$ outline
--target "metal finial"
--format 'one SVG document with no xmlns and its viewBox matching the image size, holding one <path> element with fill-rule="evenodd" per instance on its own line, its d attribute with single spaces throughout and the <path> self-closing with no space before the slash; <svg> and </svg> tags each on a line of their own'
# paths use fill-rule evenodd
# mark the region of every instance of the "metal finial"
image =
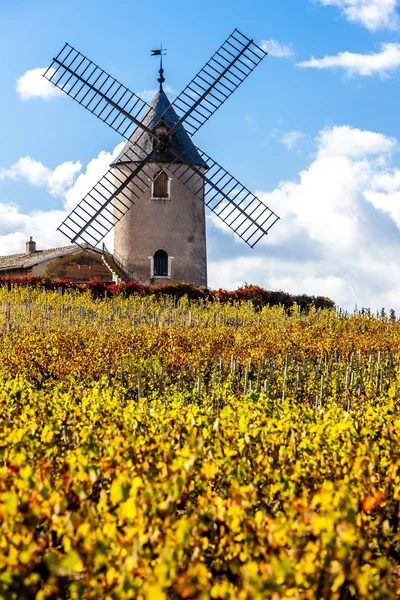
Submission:
<svg viewBox="0 0 400 600">
<path fill-rule="evenodd" d="M 163 75 L 164 71 L 165 70 L 161 67 L 159 70 L 160 77 L 156 80 L 160 83 L 160 90 L 162 89 L 162 85 L 165 81 L 165 79 Z"/>
<path fill-rule="evenodd" d="M 160 86 L 160 90 L 162 90 L 162 85 L 165 81 L 163 74 L 164 73 L 162 57 L 166 55 L 166 49 L 162 48 L 162 43 L 160 49 L 152 50 L 152 56 L 160 56 L 160 61 L 159 78 L 156 80 L 159 82 Z"/>
</svg>

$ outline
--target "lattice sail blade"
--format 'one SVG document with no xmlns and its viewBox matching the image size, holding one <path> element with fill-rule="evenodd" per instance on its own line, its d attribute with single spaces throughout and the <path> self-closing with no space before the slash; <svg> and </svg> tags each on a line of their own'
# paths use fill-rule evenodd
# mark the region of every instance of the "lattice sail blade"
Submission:
<svg viewBox="0 0 400 600">
<path fill-rule="evenodd" d="M 131 145 L 124 155 L 127 162 L 136 162 L 135 168 L 125 164 L 125 169 L 118 165 L 108 171 L 72 211 L 58 229 L 62 232 L 74 243 L 79 244 L 85 242 L 96 246 L 112 228 L 119 219 L 130 209 L 149 187 L 156 172 L 154 166 L 147 165 L 158 147 L 153 144 L 153 152 L 150 151 L 143 136 L 145 132 L 152 136 L 152 132 L 141 122 L 153 109 L 143 100 L 70 45 L 66 44 L 46 71 L 45 76 L 48 80 L 128 140 L 139 125 L 141 133 L 135 140 L 135 147 Z M 148 178 L 141 171 L 146 164 Z M 119 193 L 115 194 L 115 184 Z"/>
<path fill-rule="evenodd" d="M 195 134 L 198 130 L 218 109 L 244 81 L 265 57 L 267 53 L 250 39 L 236 29 L 232 33 L 211 58 L 173 102 L 173 106 L 180 119 L 180 123 L 185 122 L 185 128 L 191 136 Z"/>
<path fill-rule="evenodd" d="M 131 208 L 150 186 L 156 172 L 150 162 L 162 145 L 143 121 L 150 123 L 149 117 L 152 107 L 67 43 L 44 74 L 47 79 L 123 136 L 129 140 L 137 126 L 141 132 L 134 143 L 136 150 L 131 145 L 125 154 L 126 162 L 122 165 L 114 165 L 73 210 L 59 228 L 64 233 L 75 243 L 98 244 L 119 219 Z M 179 120 L 169 133 L 173 134 L 185 122 L 190 134 L 195 133 L 226 100 L 263 59 L 267 54 L 252 41 L 236 29 L 178 97 L 173 104 Z M 184 159 L 169 148 L 171 154 L 176 156 L 169 169 L 179 171 L 179 178 L 198 194 L 203 187 L 203 179 L 206 184 L 205 202 L 225 223 L 252 247 L 265 235 L 278 218 L 275 214 L 217 163 L 204 153 L 199 154 L 210 164 L 206 176 L 192 163 L 187 169 Z M 154 143 L 142 136 L 146 133 Z"/>
<path fill-rule="evenodd" d="M 69 214 L 58 229 L 74 243 L 81 245 L 85 243 L 95 246 L 99 244 L 105 236 L 150 187 L 160 167 L 154 164 L 148 165 L 152 158 L 153 152 L 147 158 L 138 165 L 133 163 L 116 164 L 110 169 L 106 173 Z"/>
<path fill-rule="evenodd" d="M 172 173 L 196 195 L 200 198 L 204 195 L 204 200 L 207 207 L 213 212 L 235 233 L 252 248 L 256 245 L 259 240 L 264 236 L 280 218 L 249 190 L 219 164 L 204 152 L 197 148 L 198 152 L 208 165 L 208 169 L 204 174 L 193 164 L 182 166 L 185 157 L 176 157 L 176 161 L 167 166 L 168 170 Z M 201 184 L 202 179 L 205 185 L 204 190 Z"/>
<path fill-rule="evenodd" d="M 150 107 L 146 102 L 70 45 L 66 44 L 44 74 L 45 78 L 123 136 L 128 139 L 139 124 Z"/>
</svg>

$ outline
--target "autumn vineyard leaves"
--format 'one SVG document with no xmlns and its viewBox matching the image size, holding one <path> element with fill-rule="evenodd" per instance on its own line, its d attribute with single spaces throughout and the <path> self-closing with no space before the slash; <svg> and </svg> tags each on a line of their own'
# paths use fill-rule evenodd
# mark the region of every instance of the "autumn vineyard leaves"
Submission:
<svg viewBox="0 0 400 600">
<path fill-rule="evenodd" d="M 336 600 L 397 598 L 400 591 L 400 378 L 400 328 L 395 318 L 337 314 L 335 309 L 259 306 L 249 301 L 142 295 L 102 297 L 92 293 L 3 286 L 0 290 L 0 599 L 126 599 L 153 600 L 182 599 L 311 599 Z"/>
</svg>

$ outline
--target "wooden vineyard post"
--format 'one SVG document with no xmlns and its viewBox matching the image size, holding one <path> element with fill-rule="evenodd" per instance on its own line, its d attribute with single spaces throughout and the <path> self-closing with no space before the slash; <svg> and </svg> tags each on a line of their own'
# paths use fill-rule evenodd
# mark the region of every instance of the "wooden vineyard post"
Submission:
<svg viewBox="0 0 400 600">
<path fill-rule="evenodd" d="M 142 380 L 142 376 L 140 372 L 137 377 L 137 381 L 138 397 L 139 401 L 143 396 L 143 391 Z"/>
</svg>

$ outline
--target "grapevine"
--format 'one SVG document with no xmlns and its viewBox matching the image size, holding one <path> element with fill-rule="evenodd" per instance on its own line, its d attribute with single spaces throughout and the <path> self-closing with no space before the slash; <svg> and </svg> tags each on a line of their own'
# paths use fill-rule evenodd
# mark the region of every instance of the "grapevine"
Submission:
<svg viewBox="0 0 400 600">
<path fill-rule="evenodd" d="M 346 316 L 333 308 L 303 310 L 299 307 L 259 306 L 249 301 L 220 302 L 215 300 L 133 295 L 96 297 L 85 291 L 14 287 L 0 290 L 0 599 L 71 599 L 90 598 L 156 600 L 184 598 L 207 599 L 314 599 L 335 600 L 396 598 L 399 593 L 400 455 L 400 329 L 396 319 L 361 313 Z"/>
</svg>

